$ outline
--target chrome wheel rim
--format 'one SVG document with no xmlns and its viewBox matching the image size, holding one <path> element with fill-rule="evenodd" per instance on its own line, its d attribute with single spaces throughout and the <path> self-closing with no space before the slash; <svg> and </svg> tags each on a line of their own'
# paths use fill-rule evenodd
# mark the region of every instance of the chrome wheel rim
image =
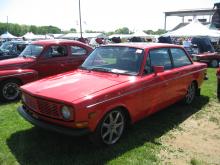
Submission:
<svg viewBox="0 0 220 165">
<path fill-rule="evenodd" d="M 120 138 L 123 132 L 125 124 L 125 121 L 124 116 L 121 111 L 113 111 L 109 113 L 104 119 L 101 126 L 101 137 L 104 143 L 107 144 L 113 144 L 117 142 Z"/>
<path fill-rule="evenodd" d="M 186 103 L 189 104 L 192 102 L 195 96 L 195 85 L 192 83 L 188 88 L 186 96 Z"/>
<path fill-rule="evenodd" d="M 19 88 L 18 84 L 17 84 L 13 82 L 8 82 L 10 83 L 5 84 L 3 88 L 3 97 L 8 100 L 15 100 L 19 95 Z"/>
</svg>

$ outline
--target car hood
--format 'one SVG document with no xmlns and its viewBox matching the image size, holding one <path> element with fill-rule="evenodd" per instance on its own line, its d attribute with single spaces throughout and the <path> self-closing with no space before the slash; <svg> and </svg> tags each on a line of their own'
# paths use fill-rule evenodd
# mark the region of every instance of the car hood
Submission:
<svg viewBox="0 0 220 165">
<path fill-rule="evenodd" d="M 95 93 L 100 91 L 125 82 L 129 81 L 128 76 L 119 76 L 114 74 L 108 73 L 101 73 L 103 74 L 91 72 L 73 71 L 75 72 L 71 72 L 47 78 L 22 86 L 21 89 L 33 95 L 50 98 L 56 100 L 62 100 L 68 102 L 72 102 L 76 100 L 81 98 L 90 96 Z"/>
<path fill-rule="evenodd" d="M 28 58 L 20 57 L 16 57 L 18 58 L 14 58 L 5 60 L 1 60 L 0 63 L 0 70 L 16 69 L 22 68 L 25 65 L 33 62 L 36 60 L 33 58 Z"/>
</svg>

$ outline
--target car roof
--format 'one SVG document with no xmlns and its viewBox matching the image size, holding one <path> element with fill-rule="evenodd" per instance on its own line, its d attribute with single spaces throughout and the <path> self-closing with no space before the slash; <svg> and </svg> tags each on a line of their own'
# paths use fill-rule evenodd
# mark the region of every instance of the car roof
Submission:
<svg viewBox="0 0 220 165">
<path fill-rule="evenodd" d="M 178 45 L 171 44 L 161 43 L 148 43 L 142 42 L 144 43 L 140 42 L 135 42 L 137 43 L 133 42 L 129 42 L 131 43 L 126 43 L 112 44 L 106 45 L 109 46 L 119 46 L 130 47 L 142 49 L 158 48 L 162 48 L 166 47 L 170 48 L 168 47 L 173 47 L 182 48 L 182 46 Z"/>
<path fill-rule="evenodd" d="M 74 44 L 72 43 L 79 45 L 79 44 L 82 45 L 86 45 L 84 43 L 77 41 L 73 40 L 59 39 L 53 39 L 49 40 L 41 40 L 33 41 L 32 44 L 48 45 L 55 44 Z"/>
</svg>

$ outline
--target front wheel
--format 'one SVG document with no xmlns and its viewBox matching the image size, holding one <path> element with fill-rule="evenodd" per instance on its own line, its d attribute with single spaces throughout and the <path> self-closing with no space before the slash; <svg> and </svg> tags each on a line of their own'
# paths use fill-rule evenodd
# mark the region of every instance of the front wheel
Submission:
<svg viewBox="0 0 220 165">
<path fill-rule="evenodd" d="M 19 87 L 21 85 L 19 81 L 15 80 L 5 80 L 7 81 L 3 81 L 0 85 L 0 100 L 6 102 L 10 101 L 14 101 L 20 98 L 20 94 Z"/>
<path fill-rule="evenodd" d="M 187 104 L 191 104 L 195 98 L 196 94 L 196 86 L 194 82 L 192 82 L 188 87 L 187 92 L 184 99 L 184 103 Z"/>
<path fill-rule="evenodd" d="M 119 109 L 115 109 L 117 110 L 113 110 L 107 113 L 99 124 L 94 134 L 91 135 L 91 139 L 95 144 L 99 144 L 112 145 L 119 141 L 124 131 L 126 123 L 126 119 L 124 113 Z"/>
</svg>

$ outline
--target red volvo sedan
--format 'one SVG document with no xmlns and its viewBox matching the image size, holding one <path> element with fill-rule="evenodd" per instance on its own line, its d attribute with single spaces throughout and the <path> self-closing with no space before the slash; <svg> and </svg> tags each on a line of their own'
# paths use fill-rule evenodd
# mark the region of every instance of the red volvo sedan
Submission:
<svg viewBox="0 0 220 165">
<path fill-rule="evenodd" d="M 115 144 L 121 137 L 127 125 L 135 122 L 160 110 L 180 100 L 184 100 L 186 104 L 190 104 L 198 93 L 206 74 L 206 64 L 193 62 L 184 49 L 180 46 L 167 44 L 157 44 L 132 43 L 128 44 L 121 44 L 102 46 L 95 49 L 85 61 L 78 70 L 50 77 L 22 86 L 22 101 L 23 105 L 18 108 L 18 112 L 28 121 L 37 126 L 54 131 L 71 135 L 81 135 L 91 133 L 91 139 L 98 143 L 109 145 Z"/>
</svg>

